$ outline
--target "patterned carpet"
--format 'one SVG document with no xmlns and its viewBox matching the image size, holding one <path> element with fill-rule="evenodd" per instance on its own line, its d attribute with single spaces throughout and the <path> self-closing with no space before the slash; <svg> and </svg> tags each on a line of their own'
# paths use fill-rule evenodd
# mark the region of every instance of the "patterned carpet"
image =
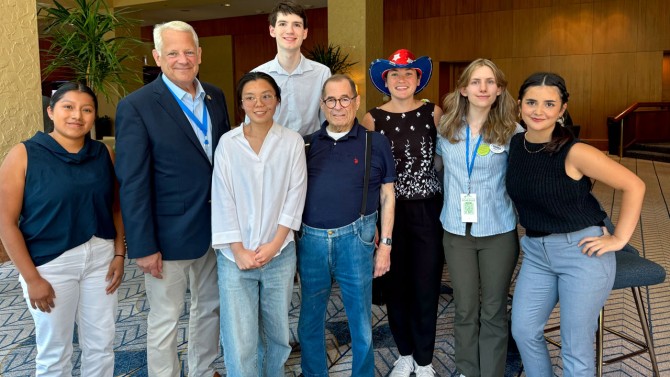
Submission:
<svg viewBox="0 0 670 377">
<path fill-rule="evenodd" d="M 11 263 L 0 264 L 0 376 L 9 377 L 34 375 L 35 344 L 32 320 L 22 297 L 16 271 Z M 670 272 L 670 247 L 668 243 L 670 231 L 670 164 L 624 158 L 623 163 L 647 183 L 647 193 L 640 224 L 631 242 L 646 257 L 660 264 Z M 119 306 L 117 315 L 115 376 L 146 376 L 146 317 L 148 313 L 143 277 L 134 264 L 127 262 L 124 281 L 119 290 Z M 670 376 L 670 282 L 643 289 L 643 296 L 650 320 L 661 375 Z M 343 306 L 336 288 L 328 308 L 327 339 L 330 374 L 337 377 L 350 375 L 351 361 L 350 340 Z M 455 376 L 453 341 L 453 298 L 448 288 L 449 275 L 446 267 L 443 277 L 444 287 L 439 306 L 435 357 L 433 363 L 438 376 Z M 634 302 L 629 290 L 612 291 L 607 307 L 606 325 L 643 340 L 637 320 Z M 388 327 L 384 307 L 373 306 L 373 314 L 376 372 L 376 376 L 387 376 L 398 355 Z M 652 376 L 648 355 L 644 355 L 606 366 L 604 370 L 607 376 Z M 616 222 L 619 209 L 611 204 L 620 200 L 620 194 L 598 182 L 593 190 Z M 186 357 L 187 343 L 187 307 L 181 319 L 179 334 L 179 349 L 183 367 L 183 375 L 187 374 Z M 507 376 L 524 376 L 518 355 L 512 349 L 508 354 Z M 605 336 L 605 356 L 618 355 L 629 347 L 610 336 Z M 286 376 L 298 376 L 300 372 L 300 353 L 298 348 L 291 355 L 286 368 Z M 296 288 L 290 313 L 292 336 L 295 339 L 299 310 L 299 292 Z M 550 345 L 556 377 L 562 375 L 560 350 Z M 79 376 L 80 351 L 75 343 L 74 375 Z M 224 376 L 225 369 L 222 356 L 215 363 Z M 551 322 L 559 320 L 556 311 Z"/>
</svg>

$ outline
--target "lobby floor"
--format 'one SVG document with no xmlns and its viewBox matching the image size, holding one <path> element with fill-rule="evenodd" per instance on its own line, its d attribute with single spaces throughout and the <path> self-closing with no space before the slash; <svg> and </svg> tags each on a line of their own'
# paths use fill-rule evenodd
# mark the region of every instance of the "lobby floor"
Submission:
<svg viewBox="0 0 670 377">
<path fill-rule="evenodd" d="M 670 272 L 670 164 L 625 158 L 621 162 L 646 182 L 647 190 L 640 223 L 631 241 L 643 256 L 658 263 Z M 9 377 L 34 375 L 35 344 L 33 323 L 22 297 L 16 271 L 10 262 L 0 264 L 0 376 Z M 146 317 L 148 313 L 143 277 L 134 264 L 127 261 L 124 281 L 119 290 L 116 337 L 116 376 L 146 376 Z M 643 290 L 643 296 L 650 320 L 661 375 L 670 375 L 670 281 Z M 330 376 L 350 376 L 351 354 L 346 318 L 338 290 L 334 289 L 328 309 L 327 339 Z M 454 376 L 453 323 L 454 307 L 453 298 L 448 288 L 450 277 L 446 267 L 443 274 L 444 287 L 438 311 L 437 338 L 433 365 L 439 376 Z M 612 291 L 606 309 L 606 321 L 609 326 L 643 340 L 630 290 Z M 373 306 L 376 376 L 387 376 L 398 354 L 388 327 L 384 307 Z M 643 355 L 607 366 L 604 370 L 607 376 L 652 376 L 648 355 Z M 616 223 L 620 194 L 600 183 L 596 183 L 593 191 Z M 179 349 L 184 371 L 186 374 L 187 326 L 187 310 L 184 311 L 179 330 Z M 511 351 L 508 355 L 507 376 L 525 376 L 518 355 Z M 296 285 L 290 316 L 292 335 L 295 339 L 299 310 L 299 291 Z M 287 376 L 298 376 L 300 372 L 300 354 L 298 349 L 291 354 L 286 368 Z M 606 335 L 606 356 L 619 354 L 629 346 Z M 562 375 L 559 349 L 550 346 L 556 376 Z M 78 375 L 80 351 L 75 343 L 74 361 L 74 375 Z M 224 376 L 225 369 L 222 356 L 215 363 Z M 558 316 L 555 310 L 551 322 L 557 322 Z"/>
</svg>

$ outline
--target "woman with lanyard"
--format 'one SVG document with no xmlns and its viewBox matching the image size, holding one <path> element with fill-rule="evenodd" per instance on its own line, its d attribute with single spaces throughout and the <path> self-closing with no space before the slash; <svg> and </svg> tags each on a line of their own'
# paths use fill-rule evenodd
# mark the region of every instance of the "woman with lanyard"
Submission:
<svg viewBox="0 0 670 377">
<path fill-rule="evenodd" d="M 504 75 L 494 63 L 485 59 L 477 59 L 468 66 L 459 78 L 456 89 L 445 98 L 443 105 L 444 114 L 438 128 L 438 153 L 443 157 L 445 193 L 440 219 L 444 228 L 443 245 L 454 294 L 455 306 L 454 330 L 456 367 L 462 376 L 503 376 L 505 368 L 508 336 L 507 297 L 510 281 L 519 253 L 516 219 L 512 203 L 506 191 L 504 179 L 507 166 L 507 152 L 510 139 L 514 134 L 524 130 L 515 121 L 515 103 L 508 91 Z"/>
</svg>

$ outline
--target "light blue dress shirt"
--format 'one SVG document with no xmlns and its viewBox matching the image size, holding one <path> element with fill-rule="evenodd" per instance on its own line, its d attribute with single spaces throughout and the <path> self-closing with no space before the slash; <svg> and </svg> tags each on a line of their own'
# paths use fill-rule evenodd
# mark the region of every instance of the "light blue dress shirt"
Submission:
<svg viewBox="0 0 670 377">
<path fill-rule="evenodd" d="M 290 73 L 286 72 L 280 65 L 277 57 L 253 69 L 253 71 L 265 72 L 273 78 L 281 89 L 281 102 L 274 116 L 274 121 L 305 136 L 317 131 L 325 120 L 325 116 L 320 111 L 321 94 L 324 82 L 331 76 L 330 69 L 324 65 L 301 56 L 300 64 Z M 245 122 L 250 121 L 246 117 Z"/>
<path fill-rule="evenodd" d="M 505 177 L 508 160 L 509 142 L 501 148 L 492 148 L 501 150 L 500 154 L 491 152 L 483 156 L 478 154 L 475 159 L 470 180 L 470 192 L 476 194 L 478 221 L 471 226 L 471 235 L 477 237 L 491 236 L 508 232 L 516 227 L 517 219 L 512 202 L 507 193 L 505 182 Z M 460 141 L 453 144 L 438 134 L 437 153 L 442 156 L 444 167 L 444 200 L 440 218 L 444 229 L 449 233 L 464 236 L 467 224 L 461 221 L 461 202 L 460 195 L 468 192 L 468 171 L 466 165 L 466 128 L 462 127 L 459 137 Z M 470 139 L 470 158 L 472 158 L 472 150 L 476 144 L 478 136 Z M 524 130 L 518 125 L 515 134 Z M 482 140 L 482 146 L 487 143 Z"/>
<path fill-rule="evenodd" d="M 172 82 L 163 73 L 161 76 L 163 81 L 168 87 L 182 102 L 202 122 L 204 105 L 206 94 L 202 86 L 199 81 L 195 78 L 196 86 L 196 94 L 195 98 Z M 188 115 L 184 113 L 192 127 L 203 149 L 212 163 L 212 127 L 211 114 L 208 110 L 207 127 L 207 136 L 202 131 Z M 204 143 L 206 139 L 209 143 Z"/>
</svg>

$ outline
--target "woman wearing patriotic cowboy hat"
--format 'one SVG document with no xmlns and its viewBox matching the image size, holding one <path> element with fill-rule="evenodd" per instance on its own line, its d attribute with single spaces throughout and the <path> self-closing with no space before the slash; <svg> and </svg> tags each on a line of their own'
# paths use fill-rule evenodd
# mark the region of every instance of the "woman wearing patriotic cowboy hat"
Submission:
<svg viewBox="0 0 670 377">
<path fill-rule="evenodd" d="M 413 95 L 424 89 L 431 77 L 432 67 L 431 59 L 425 56 L 416 59 L 410 51 L 402 49 L 392 54 L 388 60 L 379 59 L 371 63 L 369 72 L 373 83 L 379 91 L 391 97 L 390 101 L 379 107 L 371 109 L 364 117 L 362 124 L 387 136 L 391 144 L 396 166 L 397 178 L 395 185 L 396 203 L 393 236 L 393 248 L 389 275 L 387 307 L 390 327 L 400 355 L 394 366 L 391 377 L 408 376 L 413 372 L 419 377 L 436 375 L 432 365 L 436 327 L 436 321 L 443 263 L 443 254 L 441 242 L 442 231 L 439 220 L 442 197 L 442 188 L 435 170 L 434 160 L 437 137 L 436 125 L 443 113 L 437 105 L 415 99 Z"/>
<path fill-rule="evenodd" d="M 508 340 L 507 297 L 511 278 L 519 253 L 516 225 L 517 220 L 512 203 L 506 191 L 505 180 L 510 139 L 513 135 L 524 130 L 516 122 L 514 101 L 507 89 L 507 82 L 501 70 L 488 59 L 477 59 L 466 68 L 458 80 L 456 89 L 445 98 L 443 108 L 445 113 L 439 124 L 438 151 L 444 162 L 445 197 L 440 219 L 445 230 L 443 242 L 447 264 L 454 293 L 455 311 L 454 328 L 456 369 L 464 376 L 500 377 L 504 375 Z"/>
</svg>

